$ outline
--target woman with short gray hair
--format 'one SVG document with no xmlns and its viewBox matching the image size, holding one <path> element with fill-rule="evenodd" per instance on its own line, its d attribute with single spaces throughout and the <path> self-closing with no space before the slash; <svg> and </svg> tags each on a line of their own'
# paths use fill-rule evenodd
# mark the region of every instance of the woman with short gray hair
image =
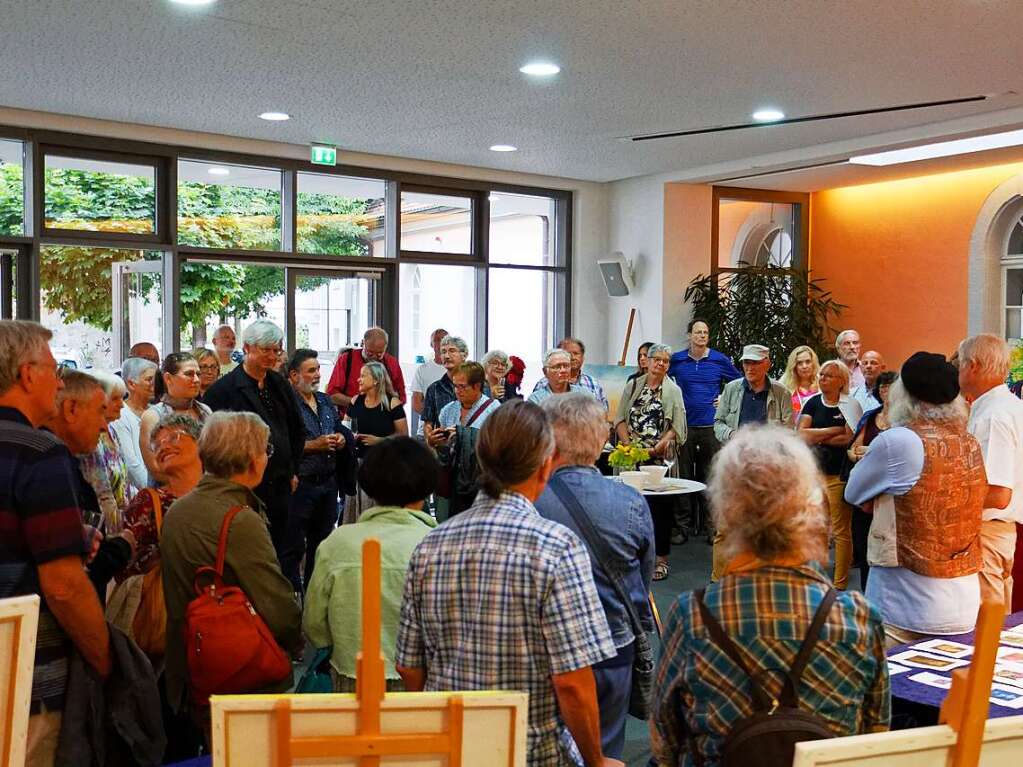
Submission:
<svg viewBox="0 0 1023 767">
<path fill-rule="evenodd" d="M 667 374 L 672 354 L 671 347 L 655 342 L 648 350 L 647 374 L 628 382 L 620 400 L 615 418 L 615 429 L 619 444 L 635 444 L 649 452 L 652 463 L 664 463 L 677 471 L 677 453 L 686 440 L 686 413 L 681 390 Z M 668 557 L 670 553 L 674 513 L 673 499 L 664 497 L 648 497 L 656 538 L 657 563 L 654 575 L 654 580 L 663 580 L 669 573 Z"/>
<path fill-rule="evenodd" d="M 783 705 L 815 712 L 835 737 L 887 730 L 890 717 L 890 695 L 882 624 L 878 612 L 859 591 L 836 591 L 822 568 L 828 557 L 828 514 L 825 490 L 811 449 L 789 429 L 779 426 L 748 426 L 737 431 L 717 454 L 710 473 L 708 493 L 713 515 L 729 560 L 722 577 L 702 590 L 680 594 L 667 614 L 652 700 L 651 742 L 654 759 L 658 764 L 715 762 L 725 744 L 725 735 L 739 721 L 759 710 L 756 699 L 781 700 Z M 791 668 L 818 615 L 823 618 L 793 701 L 781 690 L 785 672 Z M 761 694 L 750 695 L 750 676 L 733 658 L 741 653 Z M 707 668 L 715 669 L 714 684 L 706 684 Z"/>
<path fill-rule="evenodd" d="M 140 448 L 141 418 L 153 400 L 155 389 L 155 378 L 158 372 L 158 365 L 148 360 L 137 357 L 129 357 L 122 363 L 121 374 L 128 392 L 128 396 L 118 419 L 110 425 L 118 441 L 131 483 L 137 488 L 148 487 L 151 479 Z"/>
<path fill-rule="evenodd" d="M 191 696 L 183 629 L 187 604 L 195 597 L 194 580 L 196 569 L 214 564 L 221 527 L 229 513 L 237 514 L 229 524 L 223 578 L 225 585 L 241 587 L 252 606 L 283 650 L 295 654 L 302 650 L 301 612 L 289 580 L 283 575 L 271 540 L 263 504 L 252 490 L 261 482 L 272 449 L 268 428 L 259 416 L 248 412 L 216 412 L 205 420 L 198 447 L 205 471 L 196 488 L 174 502 L 173 512 L 165 517 L 160 540 L 160 550 L 167 615 L 166 648 L 166 686 L 168 703 L 174 711 L 180 711 Z M 231 690 L 237 693 L 281 693 L 290 688 L 293 680 L 290 669 L 285 677 L 258 690 Z"/>
<path fill-rule="evenodd" d="M 510 369 L 510 359 L 508 354 L 501 350 L 491 350 L 483 358 L 481 363 L 485 374 L 485 385 L 489 389 L 491 397 L 501 402 L 505 402 L 510 399 L 519 397 L 516 387 L 507 385 L 506 377 Z"/>
</svg>

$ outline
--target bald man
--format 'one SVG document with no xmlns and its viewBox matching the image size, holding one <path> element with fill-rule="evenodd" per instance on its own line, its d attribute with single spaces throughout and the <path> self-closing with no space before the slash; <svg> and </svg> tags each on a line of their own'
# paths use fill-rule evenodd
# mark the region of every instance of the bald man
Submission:
<svg viewBox="0 0 1023 767">
<path fill-rule="evenodd" d="M 149 342 L 140 342 L 133 345 L 129 351 L 129 357 L 138 357 L 150 361 L 159 366 L 161 361 L 157 347 L 153 344 Z"/>
<path fill-rule="evenodd" d="M 860 403 L 864 413 L 880 407 L 882 403 L 873 395 L 873 390 L 879 375 L 886 370 L 886 363 L 878 351 L 867 351 L 860 357 L 859 365 L 864 377 L 864 383 L 853 388 L 850 393 L 851 397 Z"/>
</svg>

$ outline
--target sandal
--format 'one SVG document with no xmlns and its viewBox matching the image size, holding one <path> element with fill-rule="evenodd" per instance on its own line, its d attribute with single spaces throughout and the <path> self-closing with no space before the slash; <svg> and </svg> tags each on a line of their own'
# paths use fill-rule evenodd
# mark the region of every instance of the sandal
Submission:
<svg viewBox="0 0 1023 767">
<path fill-rule="evenodd" d="M 670 570 L 669 563 L 662 561 L 656 562 L 656 564 L 653 576 L 653 581 L 660 581 L 667 578 Z"/>
</svg>

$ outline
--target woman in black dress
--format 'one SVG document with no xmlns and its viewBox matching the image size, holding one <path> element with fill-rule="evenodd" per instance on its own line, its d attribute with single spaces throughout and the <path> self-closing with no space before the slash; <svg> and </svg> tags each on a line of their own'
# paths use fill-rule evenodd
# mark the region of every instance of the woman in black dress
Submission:
<svg viewBox="0 0 1023 767">
<path fill-rule="evenodd" d="M 404 407 L 394 391 L 392 383 L 384 365 L 376 361 L 364 364 L 359 377 L 359 391 L 348 410 L 351 421 L 351 429 L 362 449 L 373 445 L 388 437 L 397 435 L 408 436 L 408 425 Z M 376 505 L 360 488 L 354 496 L 347 496 L 342 523 L 355 522 L 364 510 Z"/>
</svg>

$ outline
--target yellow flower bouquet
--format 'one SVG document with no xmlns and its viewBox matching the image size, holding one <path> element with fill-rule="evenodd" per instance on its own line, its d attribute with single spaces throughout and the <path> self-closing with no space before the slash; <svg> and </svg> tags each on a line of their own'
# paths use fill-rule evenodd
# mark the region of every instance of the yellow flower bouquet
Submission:
<svg viewBox="0 0 1023 767">
<path fill-rule="evenodd" d="M 645 449 L 637 445 L 631 445 L 618 444 L 610 454 L 608 460 L 609 466 L 622 470 L 634 470 L 637 465 L 650 459 L 650 453 Z"/>
</svg>

